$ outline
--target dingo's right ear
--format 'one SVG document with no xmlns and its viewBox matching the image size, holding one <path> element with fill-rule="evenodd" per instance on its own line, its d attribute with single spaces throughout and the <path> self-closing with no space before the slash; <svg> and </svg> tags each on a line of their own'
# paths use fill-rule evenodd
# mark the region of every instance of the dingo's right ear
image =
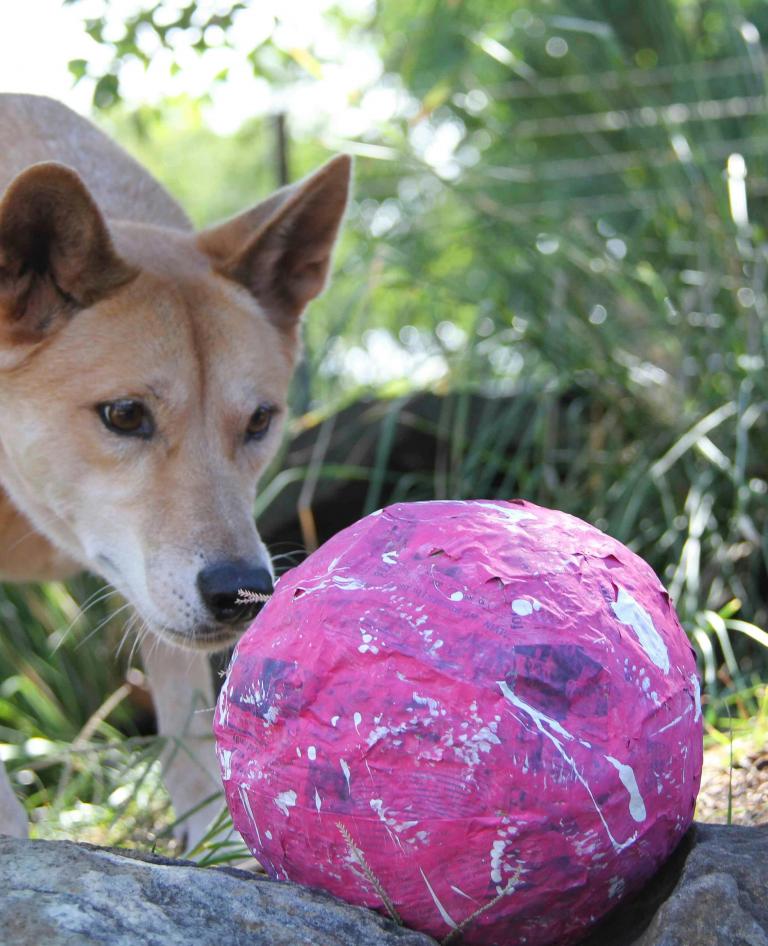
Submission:
<svg viewBox="0 0 768 946">
<path fill-rule="evenodd" d="M 218 272 L 244 285 L 263 305 L 267 315 L 281 330 L 295 336 L 299 318 L 308 302 L 319 294 L 326 283 L 333 249 L 347 202 L 350 181 L 351 158 L 340 154 L 306 179 L 279 191 L 249 211 L 199 234 L 197 243 L 212 259 Z"/>
<path fill-rule="evenodd" d="M 136 272 L 117 256 L 101 212 L 79 176 L 70 168 L 54 163 L 41 163 L 30 167 L 16 177 L 0 202 L 0 344 L 33 344 L 40 341 L 80 309 L 91 305 L 133 277 Z"/>
</svg>

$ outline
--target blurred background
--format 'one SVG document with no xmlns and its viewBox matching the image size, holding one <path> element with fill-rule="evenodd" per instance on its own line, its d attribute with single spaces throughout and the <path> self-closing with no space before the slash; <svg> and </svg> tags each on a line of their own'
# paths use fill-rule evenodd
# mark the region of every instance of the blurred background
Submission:
<svg viewBox="0 0 768 946">
<path fill-rule="evenodd" d="M 137 0 L 30 0 L 0 7 L 0 89 L 53 94 L 96 121 L 152 170 L 202 226 L 235 212 L 342 151 L 356 156 L 354 192 L 331 286 L 305 318 L 305 358 L 294 383 L 292 423 L 279 460 L 264 481 L 257 510 L 262 531 L 283 571 L 340 528 L 387 502 L 447 497 L 518 496 L 582 516 L 647 558 L 667 585 L 700 659 L 709 744 L 726 779 L 705 816 L 748 820 L 755 805 L 734 778 L 768 769 L 768 371 L 768 237 L 768 100 L 764 43 L 768 42 L 768 5 L 761 0 L 347 0 L 266 0 L 232 3 Z M 110 657 L 127 619 L 94 578 L 68 585 L 0 589 L 0 750 L 35 815 L 37 834 L 163 845 L 170 819 L 158 777 L 150 708 L 126 642 L 117 665 Z"/>
</svg>

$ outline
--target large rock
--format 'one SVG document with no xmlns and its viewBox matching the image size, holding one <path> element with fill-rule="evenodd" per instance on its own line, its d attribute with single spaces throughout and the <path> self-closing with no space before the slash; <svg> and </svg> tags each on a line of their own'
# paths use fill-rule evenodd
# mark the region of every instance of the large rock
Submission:
<svg viewBox="0 0 768 946">
<path fill-rule="evenodd" d="M 431 938 L 402 929 L 373 912 L 348 906 L 324 894 L 228 868 L 203 869 L 188 863 L 65 842 L 21 841 L 0 836 L 0 945 L 5 946 L 158 946 L 398 946 L 436 946 Z"/>
<path fill-rule="evenodd" d="M 322 893 L 229 868 L 203 869 L 187 862 L 63 842 L 21 841 L 0 837 L 0 946 L 218 946 L 437 946 L 431 938 L 402 929 L 372 912 L 345 905 Z M 747 827 L 695 824 L 667 863 L 640 893 L 624 902 L 584 940 L 582 946 L 768 946 L 768 825 Z"/>
<path fill-rule="evenodd" d="M 768 823 L 754 827 L 715 825 L 695 823 L 674 854 L 654 878 L 638 895 L 623 902 L 580 946 L 768 946 Z"/>
</svg>

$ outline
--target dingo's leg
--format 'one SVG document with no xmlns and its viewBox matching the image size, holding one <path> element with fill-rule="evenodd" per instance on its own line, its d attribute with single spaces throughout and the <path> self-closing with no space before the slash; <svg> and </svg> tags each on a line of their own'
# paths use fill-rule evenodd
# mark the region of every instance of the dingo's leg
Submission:
<svg viewBox="0 0 768 946">
<path fill-rule="evenodd" d="M 223 794 L 205 804 L 201 804 L 217 792 L 221 794 L 221 782 L 212 733 L 213 688 L 208 655 L 203 652 L 188 652 L 167 644 L 153 635 L 148 635 L 142 642 L 141 649 L 144 666 L 156 711 L 159 734 L 167 740 L 162 756 L 164 779 L 174 807 L 176 817 L 180 818 L 195 809 L 178 827 L 175 835 L 190 847 L 203 837 L 208 826 L 223 804 Z"/>
</svg>

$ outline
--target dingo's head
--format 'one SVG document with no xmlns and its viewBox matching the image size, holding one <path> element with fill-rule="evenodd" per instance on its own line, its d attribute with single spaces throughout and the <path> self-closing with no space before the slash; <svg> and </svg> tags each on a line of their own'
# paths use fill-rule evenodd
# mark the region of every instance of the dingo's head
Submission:
<svg viewBox="0 0 768 946">
<path fill-rule="evenodd" d="M 252 510 L 258 478 L 277 449 L 291 374 L 298 352 L 298 321 L 305 304 L 324 288 L 333 245 L 348 196 L 349 160 L 339 156 L 301 184 L 283 190 L 241 216 L 201 234 L 106 220 L 76 173 L 57 164 L 33 165 L 14 180 L 0 206 L 0 482 L 35 527 L 68 555 L 101 574 L 132 602 L 147 624 L 166 639 L 190 647 L 217 649 L 234 640 L 250 613 L 236 601 L 239 588 L 265 593 L 271 589 L 271 562 L 253 523 Z"/>
</svg>

